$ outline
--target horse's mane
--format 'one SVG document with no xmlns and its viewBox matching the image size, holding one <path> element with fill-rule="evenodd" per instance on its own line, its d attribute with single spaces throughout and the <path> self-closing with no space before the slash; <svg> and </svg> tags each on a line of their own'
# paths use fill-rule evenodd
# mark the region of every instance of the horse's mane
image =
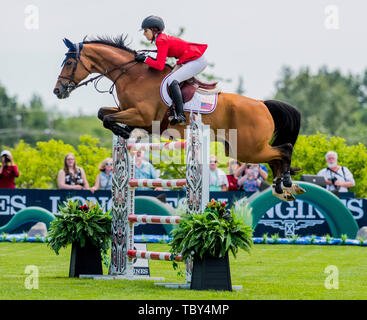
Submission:
<svg viewBox="0 0 367 320">
<path fill-rule="evenodd" d="M 94 43 L 107 45 L 115 47 L 126 51 L 134 54 L 137 52 L 136 51 L 128 47 L 126 43 L 126 38 L 127 40 L 128 35 L 121 34 L 121 35 L 113 37 L 105 35 L 106 36 L 97 36 L 93 38 L 87 39 L 87 35 L 83 40 L 83 44 L 92 44 Z"/>
</svg>

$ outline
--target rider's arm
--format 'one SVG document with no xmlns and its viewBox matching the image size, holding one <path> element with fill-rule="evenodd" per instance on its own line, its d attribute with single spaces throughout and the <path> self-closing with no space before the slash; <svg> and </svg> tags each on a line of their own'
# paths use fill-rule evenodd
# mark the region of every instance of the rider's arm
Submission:
<svg viewBox="0 0 367 320">
<path fill-rule="evenodd" d="M 165 66 L 167 56 L 168 52 L 168 44 L 167 39 L 163 38 L 162 36 L 158 37 L 156 41 L 157 51 L 157 55 L 156 60 L 150 57 L 146 57 L 145 63 L 154 68 L 159 70 L 163 70 Z"/>
</svg>

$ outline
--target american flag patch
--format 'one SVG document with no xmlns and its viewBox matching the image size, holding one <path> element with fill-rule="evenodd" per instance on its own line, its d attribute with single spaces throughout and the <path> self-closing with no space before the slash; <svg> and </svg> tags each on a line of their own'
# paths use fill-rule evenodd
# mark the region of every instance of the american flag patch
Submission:
<svg viewBox="0 0 367 320">
<path fill-rule="evenodd" d="M 213 105 L 209 103 L 203 102 L 201 102 L 201 108 L 206 110 L 210 110 L 211 109 Z"/>
</svg>

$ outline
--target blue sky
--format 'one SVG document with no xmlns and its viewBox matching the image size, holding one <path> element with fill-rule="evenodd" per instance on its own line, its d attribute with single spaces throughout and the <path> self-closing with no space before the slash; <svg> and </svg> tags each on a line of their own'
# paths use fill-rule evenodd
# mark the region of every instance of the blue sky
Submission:
<svg viewBox="0 0 367 320">
<path fill-rule="evenodd" d="M 185 1 L 168 0 L 148 1 L 126 1 L 104 0 L 74 1 L 18 0 L 10 2 L 0 10 L 0 83 L 6 87 L 12 96 L 17 96 L 20 102 L 27 102 L 34 92 L 42 97 L 47 106 L 63 110 L 68 114 L 76 114 L 80 111 L 87 114 L 96 114 L 100 106 L 114 106 L 113 98 L 108 94 L 98 94 L 91 85 L 78 89 L 66 100 L 58 100 L 52 93 L 66 49 L 61 40 L 66 37 L 75 42 L 81 41 L 85 35 L 112 35 L 127 34 L 133 49 L 144 48 L 138 43 L 144 38 L 139 30 L 142 19 L 146 16 L 152 14 L 160 15 L 166 22 L 166 31 L 176 33 L 181 26 L 185 27 L 184 39 L 193 42 L 208 43 L 207 60 L 216 65 L 211 71 L 218 76 L 233 79 L 233 83 L 221 83 L 223 91 L 234 92 L 237 86 L 239 76 L 244 77 L 245 95 L 258 99 L 271 98 L 274 92 L 274 82 L 278 79 L 283 65 L 288 65 L 296 69 L 307 65 L 314 71 L 326 64 L 330 69 L 339 68 L 344 72 L 361 73 L 366 68 L 367 46 L 365 39 L 367 32 L 367 21 L 365 17 L 367 10 L 367 2 L 362 0 L 281 0 L 273 1 L 269 0 Z M 30 30 L 29 25 L 35 26 L 36 22 L 30 20 L 32 7 L 38 9 L 38 28 Z M 101 88 L 109 88 L 109 82 L 105 81 L 100 84 Z"/>
</svg>

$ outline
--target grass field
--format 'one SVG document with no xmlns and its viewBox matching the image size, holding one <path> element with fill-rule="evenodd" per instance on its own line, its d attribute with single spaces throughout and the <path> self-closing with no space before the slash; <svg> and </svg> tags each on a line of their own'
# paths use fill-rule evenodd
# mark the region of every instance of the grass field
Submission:
<svg viewBox="0 0 367 320">
<path fill-rule="evenodd" d="M 58 299 L 153 300 L 174 300 L 178 299 L 189 300 L 193 299 L 198 300 L 218 300 L 291 299 L 367 299 L 367 256 L 365 247 L 339 246 L 264 245 L 254 245 L 251 255 L 241 251 L 236 260 L 231 256 L 231 266 L 232 284 L 244 286 L 241 291 L 226 292 L 204 291 L 196 291 L 181 289 L 169 289 L 155 286 L 154 281 L 148 280 L 131 281 L 125 280 L 106 280 L 74 279 L 68 278 L 70 254 L 70 247 L 61 251 L 59 256 L 55 255 L 45 243 L 0 243 L 0 299 L 10 300 L 15 299 L 21 300 L 30 299 Z M 183 278 L 178 277 L 170 262 L 150 261 L 150 272 L 153 277 L 165 277 L 165 282 L 184 282 Z M 39 289 L 26 289 L 25 284 L 26 278 L 25 267 L 32 264 L 39 268 Z M 327 289 L 324 284 L 329 274 L 325 272 L 325 268 L 331 265 L 337 266 L 339 284 L 338 289 Z M 164 244 L 148 244 L 148 250 L 157 251 L 168 251 L 169 247 Z M 106 268 L 103 274 L 107 274 Z"/>
</svg>

